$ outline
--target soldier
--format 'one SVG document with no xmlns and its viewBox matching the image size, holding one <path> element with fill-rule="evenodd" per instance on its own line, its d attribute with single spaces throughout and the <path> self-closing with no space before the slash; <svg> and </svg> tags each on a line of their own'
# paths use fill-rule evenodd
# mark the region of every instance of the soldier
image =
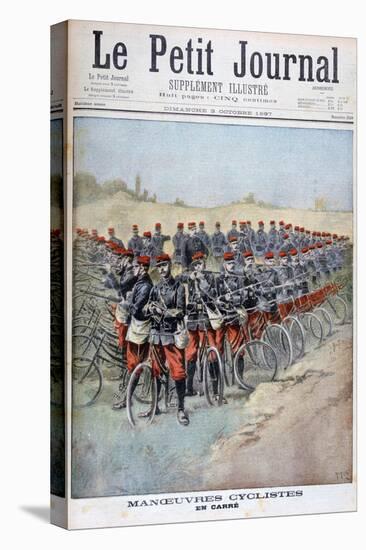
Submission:
<svg viewBox="0 0 366 550">
<path fill-rule="evenodd" d="M 198 354 L 199 346 L 207 334 L 208 344 L 215 347 L 216 339 L 216 334 L 211 325 L 207 310 L 208 307 L 215 311 L 216 287 L 215 280 L 212 274 L 205 272 L 205 255 L 200 251 L 193 255 L 190 271 L 181 278 L 187 283 L 188 289 L 187 320 L 187 327 L 189 335 L 189 339 L 188 346 L 186 350 L 187 372 L 187 395 L 192 396 L 196 394 L 193 389 L 193 382 Z M 218 364 L 211 367 L 213 378 L 213 391 L 216 396 L 218 389 L 217 369 Z"/>
<path fill-rule="evenodd" d="M 229 238 L 232 236 L 239 237 L 239 232 L 237 229 L 237 222 L 236 220 L 232 220 L 232 226 L 230 230 L 228 231 L 227 235 L 227 239 L 229 242 Z"/>
<path fill-rule="evenodd" d="M 200 221 L 199 224 L 199 229 L 197 233 L 197 235 L 201 240 L 210 252 L 211 248 L 211 241 L 209 236 L 205 230 L 205 223 L 204 221 Z"/>
<path fill-rule="evenodd" d="M 195 222 L 189 222 L 188 227 L 190 233 L 187 237 L 183 242 L 182 259 L 182 264 L 184 268 L 188 268 L 191 264 L 193 255 L 198 252 L 202 252 L 207 258 L 209 251 L 206 246 L 197 235 L 197 230 Z"/>
<path fill-rule="evenodd" d="M 133 250 L 136 258 L 137 257 L 138 257 L 143 246 L 143 241 L 141 237 L 139 236 L 138 231 L 138 225 L 134 224 L 133 226 L 132 224 L 132 236 L 128 242 L 128 248 Z"/>
<path fill-rule="evenodd" d="M 118 279 L 116 272 L 119 271 L 120 267 L 121 257 L 123 250 L 116 246 L 112 249 L 112 253 L 108 264 L 107 262 L 103 271 L 105 273 L 105 277 L 101 280 L 106 288 L 113 289 L 117 291 L 119 286 Z"/>
<path fill-rule="evenodd" d="M 304 263 L 309 276 L 309 280 L 311 280 L 313 286 L 317 285 L 316 284 L 317 278 L 316 274 L 315 253 L 315 246 L 314 244 L 310 244 L 308 248 L 307 246 L 307 251 L 302 251 Z"/>
<path fill-rule="evenodd" d="M 114 242 L 121 248 L 125 248 L 122 240 L 116 237 L 115 234 L 115 230 L 113 227 L 109 227 L 108 230 L 109 241 Z"/>
<path fill-rule="evenodd" d="M 294 231 L 290 233 L 290 238 L 293 249 L 294 248 L 298 249 L 299 247 L 300 240 L 299 239 L 299 232 L 300 228 L 297 224 L 294 228 Z"/>
<path fill-rule="evenodd" d="M 155 376 L 160 377 L 160 367 L 155 355 L 157 355 L 161 363 L 166 363 L 169 369 L 171 378 L 174 380 L 178 401 L 177 421 L 186 427 L 190 422 L 184 406 L 184 400 L 186 388 L 186 374 L 184 364 L 184 350 L 177 347 L 174 336 L 178 329 L 178 323 L 183 321 L 185 313 L 185 292 L 182 283 L 171 275 L 171 260 L 168 254 L 162 253 L 156 257 L 155 263 L 161 279 L 151 291 L 148 305 L 146 309 L 152 316 L 152 322 L 150 342 L 154 349 L 152 356 L 152 368 Z M 158 383 L 158 393 L 160 388 Z"/>
<path fill-rule="evenodd" d="M 244 304 L 248 314 L 248 326 L 252 334 L 253 338 L 258 339 L 262 336 L 263 324 L 261 320 L 261 313 L 258 309 L 258 296 L 260 296 L 260 290 L 259 279 L 261 275 L 262 268 L 256 265 L 254 255 L 251 250 L 247 250 L 243 253 L 244 263 L 244 274 L 245 276 L 244 283 L 247 294 Z M 247 330 L 247 337 L 249 337 L 249 333 Z"/>
<path fill-rule="evenodd" d="M 134 318 L 140 321 L 145 321 L 148 319 L 144 310 L 149 298 L 150 293 L 153 285 L 148 273 L 150 265 L 150 258 L 146 256 L 139 256 L 134 267 L 134 274 L 136 281 L 133 287 L 129 308 L 130 316 L 130 320 Z M 143 360 L 147 353 L 148 347 L 147 337 L 141 340 L 145 340 L 137 345 L 129 335 L 127 337 L 128 344 L 127 349 L 127 367 L 130 372 L 134 369 L 137 364 Z"/>
<path fill-rule="evenodd" d="M 266 233 L 264 230 L 264 222 L 259 220 L 258 225 L 258 229 L 254 239 L 254 244 L 255 252 L 256 256 L 263 256 L 267 247 L 268 238 Z"/>
<path fill-rule="evenodd" d="M 241 247 L 241 242 L 246 236 L 247 231 L 246 228 L 246 221 L 242 220 L 240 220 L 239 223 L 239 243 Z M 244 247 L 243 250 L 245 249 Z"/>
<path fill-rule="evenodd" d="M 276 267 L 275 266 L 275 259 L 272 251 L 265 252 L 264 261 L 265 269 L 258 275 L 258 279 L 261 284 L 260 287 L 260 297 L 259 302 L 261 311 L 265 312 L 267 319 L 273 319 L 277 312 L 277 304 L 276 300 L 277 292 L 276 288 L 279 284 L 279 279 Z"/>
<path fill-rule="evenodd" d="M 250 246 L 252 249 L 255 236 L 255 232 L 252 227 L 251 225 L 251 221 L 249 220 L 248 219 L 246 223 L 247 225 L 247 229 Z"/>
<path fill-rule="evenodd" d="M 290 250 L 291 260 L 291 267 L 293 268 L 294 286 L 294 292 L 296 297 L 305 295 L 309 293 L 309 275 L 306 267 L 306 263 L 302 262 L 297 249 L 294 248 Z"/>
<path fill-rule="evenodd" d="M 174 248 L 173 261 L 173 263 L 180 265 L 182 264 L 183 243 L 187 236 L 184 232 L 184 225 L 181 221 L 177 225 L 177 231 L 172 240 Z"/>
<path fill-rule="evenodd" d="M 242 274 L 244 265 L 244 262 L 242 254 L 239 248 L 239 237 L 232 235 L 229 239 L 228 247 L 228 251 L 233 253 L 234 255 L 235 267 L 235 273 L 238 274 Z"/>
<path fill-rule="evenodd" d="M 98 236 L 95 241 L 95 247 L 93 251 L 91 252 L 89 257 L 91 262 L 97 264 L 103 264 L 105 261 L 106 255 L 105 242 L 106 242 L 104 237 L 102 236 Z"/>
<path fill-rule="evenodd" d="M 316 243 L 316 239 L 317 233 L 316 231 L 312 231 L 308 246 L 313 245 L 317 244 Z"/>
<path fill-rule="evenodd" d="M 116 308 L 114 325 L 118 338 L 118 347 L 122 350 L 124 359 L 125 358 L 126 346 L 126 338 L 128 330 L 128 323 L 130 303 L 133 289 L 138 277 L 134 264 L 133 265 L 134 255 L 132 249 L 124 249 L 122 252 L 120 279 L 117 289 L 120 300 Z M 123 391 L 122 392 L 122 396 L 120 392 L 116 394 L 112 407 L 113 410 L 117 410 L 126 407 L 126 397 Z M 123 386 L 119 389 L 123 390 Z"/>
<path fill-rule="evenodd" d="M 305 246 L 304 242 L 305 238 L 305 228 L 303 227 L 299 227 L 299 248 L 303 247 Z"/>
<path fill-rule="evenodd" d="M 106 245 L 105 262 L 108 264 L 114 265 L 114 261 L 115 257 L 113 253 L 113 250 L 118 247 L 116 244 L 117 243 L 107 241 Z"/>
<path fill-rule="evenodd" d="M 319 281 L 323 278 L 330 278 L 330 271 L 327 263 L 327 259 L 324 248 L 322 242 L 317 242 L 315 250 L 315 261 L 317 276 L 317 280 Z"/>
<path fill-rule="evenodd" d="M 142 243 L 143 241 L 142 249 L 141 247 L 140 254 L 142 256 L 146 256 L 150 257 L 150 265 L 153 266 L 154 264 L 155 258 L 157 255 L 157 251 L 155 247 L 152 242 L 152 236 L 150 231 L 145 231 L 143 234 Z"/>
<path fill-rule="evenodd" d="M 133 288 L 133 286 L 137 279 L 137 276 L 135 272 L 135 267 L 133 262 L 134 258 L 134 254 L 132 249 L 124 249 L 122 253 L 122 267 L 121 271 L 120 282 L 119 295 L 126 300 L 128 298 L 128 294 Z"/>
<path fill-rule="evenodd" d="M 335 255 L 336 269 L 339 270 L 342 268 L 343 264 L 343 252 L 340 247 L 340 241 L 337 234 L 333 234 L 332 239 L 333 237 L 333 250 Z"/>
<path fill-rule="evenodd" d="M 325 242 L 325 252 L 328 268 L 329 266 L 330 272 L 331 271 L 335 272 L 338 268 L 337 263 L 337 259 L 336 254 L 333 247 L 332 240 L 328 238 Z"/>
<path fill-rule="evenodd" d="M 138 256 L 134 268 L 134 273 L 136 280 L 133 288 L 129 305 L 129 327 L 126 338 L 127 342 L 127 368 L 130 373 L 134 368 L 146 358 L 149 350 L 148 334 L 136 334 L 133 330 L 133 320 L 142 321 L 150 320 L 145 311 L 145 307 L 149 299 L 150 293 L 153 285 L 149 275 L 150 259 L 148 256 Z"/>
<path fill-rule="evenodd" d="M 279 251 L 279 264 L 277 268 L 277 271 L 279 282 L 280 287 L 277 291 L 277 302 L 280 303 L 288 302 L 292 298 L 294 297 L 294 276 L 293 267 L 289 263 L 288 258 L 288 254 L 284 251 Z M 291 309 L 289 306 L 287 313 L 288 315 Z M 292 301 L 290 305 L 292 308 Z"/>
<path fill-rule="evenodd" d="M 225 249 L 228 243 L 226 238 L 223 232 L 221 232 L 221 226 L 220 222 L 216 222 L 215 227 L 215 232 L 212 234 L 211 239 L 212 254 L 215 261 L 217 270 L 220 268 Z"/>
<path fill-rule="evenodd" d="M 252 250 L 249 249 L 245 251 L 242 254 L 244 261 L 244 273 L 245 273 L 247 277 L 255 277 L 256 271 L 257 271 L 257 267 L 255 263 L 255 259 Z"/>
<path fill-rule="evenodd" d="M 230 345 L 234 356 L 244 339 L 244 333 L 241 329 L 240 320 L 238 314 L 238 308 L 243 307 L 245 298 L 244 283 L 244 278 L 235 275 L 236 264 L 233 252 L 224 252 L 223 273 L 217 277 L 217 288 L 218 298 L 216 303 L 219 309 L 225 318 L 225 325 L 216 332 L 216 345 L 220 353 L 223 355 L 225 335 Z M 244 365 L 241 357 L 240 359 L 239 372 L 242 373 Z"/>
<path fill-rule="evenodd" d="M 153 236 L 152 237 L 152 244 L 154 247 L 156 251 L 156 255 L 160 255 L 163 251 L 165 242 L 170 241 L 171 239 L 170 235 L 163 235 L 161 232 L 162 227 L 160 222 L 155 223 L 155 232 Z"/>
<path fill-rule="evenodd" d="M 249 238 L 249 234 L 247 229 L 247 225 L 246 221 L 240 221 L 239 224 L 239 248 L 240 252 L 242 252 L 250 248 L 251 246 Z"/>
<path fill-rule="evenodd" d="M 268 233 L 267 246 L 266 248 L 268 252 L 269 251 L 275 252 L 277 251 L 279 247 L 279 243 L 278 232 L 276 228 L 276 223 L 273 219 L 270 222 L 270 229 Z"/>
<path fill-rule="evenodd" d="M 247 310 L 249 310 L 248 313 L 256 307 L 258 299 L 256 295 L 258 279 L 257 276 L 257 267 L 255 263 L 255 259 L 252 250 L 245 250 L 242 255 L 244 260 L 244 287 L 246 292 L 245 296 L 244 305 Z"/>
<path fill-rule="evenodd" d="M 280 245 L 280 251 L 283 251 L 287 254 L 292 247 L 288 233 L 285 233 L 282 238 L 282 242 Z"/>
<path fill-rule="evenodd" d="M 129 313 L 128 320 L 128 329 L 126 337 L 127 345 L 127 370 L 131 373 L 139 363 L 143 362 L 147 358 L 149 349 L 149 335 L 146 328 L 149 322 L 149 316 L 146 312 L 145 307 L 148 302 L 151 290 L 153 286 L 151 279 L 148 273 L 150 265 L 150 258 L 145 256 L 138 256 L 134 268 L 135 281 L 128 306 Z M 120 409 L 126 406 L 126 401 L 124 397 L 120 402 L 117 401 L 112 407 L 116 409 Z M 132 394 L 138 383 L 140 377 L 136 377 L 134 386 L 130 389 Z"/>
<path fill-rule="evenodd" d="M 278 232 L 280 239 L 286 233 L 285 224 L 284 220 L 280 220 L 279 224 L 279 228 Z"/>
<path fill-rule="evenodd" d="M 303 246 L 309 247 L 311 238 L 311 234 L 310 230 L 305 230 L 305 234 L 303 242 Z"/>
</svg>

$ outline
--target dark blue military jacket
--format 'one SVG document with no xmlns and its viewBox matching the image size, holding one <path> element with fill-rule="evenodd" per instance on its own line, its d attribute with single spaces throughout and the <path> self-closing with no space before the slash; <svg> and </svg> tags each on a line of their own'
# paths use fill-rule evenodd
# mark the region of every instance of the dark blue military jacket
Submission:
<svg viewBox="0 0 366 550">
<path fill-rule="evenodd" d="M 136 256 L 140 255 L 140 252 L 143 247 L 143 241 L 141 237 L 139 236 L 132 236 L 128 242 L 128 248 L 133 250 L 133 251 L 135 255 Z"/>
<path fill-rule="evenodd" d="M 219 231 L 212 234 L 211 239 L 211 243 L 212 253 L 214 257 L 222 257 L 224 253 L 225 249 L 225 247 L 227 244 L 227 240 L 223 232 Z"/>
<path fill-rule="evenodd" d="M 185 293 L 184 288 L 180 281 L 171 276 L 167 279 L 161 279 L 156 285 L 152 287 L 148 301 L 156 302 L 165 310 L 177 310 L 177 314 L 166 311 L 159 321 L 155 316 L 151 320 L 152 324 L 151 331 L 150 342 L 154 344 L 160 344 L 165 345 L 174 344 L 174 334 L 178 328 L 178 322 L 183 319 L 185 312 Z"/>
<path fill-rule="evenodd" d="M 205 244 L 202 242 L 198 236 L 194 235 L 195 236 L 189 236 L 183 241 L 182 260 L 182 265 L 187 268 L 192 262 L 192 256 L 198 252 L 202 252 L 206 255 L 208 255 L 209 251 Z"/>
<path fill-rule="evenodd" d="M 153 286 L 150 276 L 148 274 L 144 274 L 144 275 L 138 278 L 132 292 L 130 307 L 130 313 L 138 320 L 143 321 L 148 319 L 147 315 L 145 314 L 143 310 L 149 299 L 150 293 Z"/>
</svg>

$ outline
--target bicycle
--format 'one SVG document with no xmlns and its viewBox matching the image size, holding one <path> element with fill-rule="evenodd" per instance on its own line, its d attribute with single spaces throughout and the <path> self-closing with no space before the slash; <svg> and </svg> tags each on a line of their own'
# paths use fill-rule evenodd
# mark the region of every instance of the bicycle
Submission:
<svg viewBox="0 0 366 550">
<path fill-rule="evenodd" d="M 259 384 L 271 382 L 275 379 L 277 372 L 277 366 L 278 366 L 276 353 L 271 345 L 261 340 L 251 340 L 241 345 L 234 357 L 234 370 L 235 378 L 239 386 L 248 391 L 254 391 Z"/>
<path fill-rule="evenodd" d="M 146 361 L 139 363 L 130 374 L 127 389 L 127 399 L 126 404 L 128 421 L 132 427 L 153 423 L 159 401 L 163 400 L 166 412 L 174 401 L 174 388 L 170 384 L 169 370 L 166 364 L 162 362 L 153 345 L 149 349 L 149 356 Z M 206 332 L 204 340 L 200 343 L 198 358 L 198 378 L 203 387 L 203 391 L 208 406 L 221 406 L 223 402 L 223 390 L 224 386 L 221 357 L 216 347 L 209 346 Z M 152 359 L 158 363 L 159 377 L 153 372 Z M 159 393 L 163 389 L 163 396 Z"/>
</svg>

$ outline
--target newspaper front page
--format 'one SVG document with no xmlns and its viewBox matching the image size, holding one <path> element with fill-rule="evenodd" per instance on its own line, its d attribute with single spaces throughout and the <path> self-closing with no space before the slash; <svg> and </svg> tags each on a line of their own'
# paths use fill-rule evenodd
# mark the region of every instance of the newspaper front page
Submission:
<svg viewBox="0 0 366 550">
<path fill-rule="evenodd" d="M 53 155 L 52 176 L 57 179 L 63 161 L 65 190 L 66 302 L 68 317 L 66 336 L 66 457 L 65 469 L 68 528 L 78 528 L 212 520 L 356 510 L 356 493 L 353 317 L 354 211 L 356 116 L 356 39 L 83 21 L 70 21 L 64 24 L 67 75 L 57 81 L 51 95 L 52 129 L 65 155 Z M 65 495 L 54 490 L 53 505 L 56 510 Z M 56 459 L 55 487 L 64 472 Z"/>
</svg>

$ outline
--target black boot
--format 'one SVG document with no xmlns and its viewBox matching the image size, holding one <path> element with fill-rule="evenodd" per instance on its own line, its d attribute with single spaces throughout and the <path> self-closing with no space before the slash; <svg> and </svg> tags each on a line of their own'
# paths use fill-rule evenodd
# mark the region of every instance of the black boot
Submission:
<svg viewBox="0 0 366 550">
<path fill-rule="evenodd" d="M 186 388 L 186 382 L 184 378 L 183 380 L 179 380 L 175 381 L 176 390 L 178 401 L 178 409 L 177 416 L 178 422 L 182 425 L 187 426 L 189 423 L 189 419 L 187 414 L 184 408 L 184 400 Z"/>
<path fill-rule="evenodd" d="M 244 359 L 243 357 L 239 357 L 238 360 L 238 375 L 240 379 L 241 380 L 242 380 L 244 368 Z M 244 390 L 244 388 L 240 385 L 238 383 L 238 388 L 242 390 Z"/>
<path fill-rule="evenodd" d="M 220 401 L 219 390 L 219 380 L 220 372 L 219 365 L 217 361 L 212 362 L 214 363 L 210 363 L 209 368 L 209 373 L 211 378 L 212 384 L 212 389 L 215 401 Z M 225 404 L 228 402 L 227 401 L 222 395 L 221 399 L 221 403 Z"/>
<path fill-rule="evenodd" d="M 156 379 L 157 385 L 157 404 L 156 408 L 155 415 L 160 415 L 161 413 L 161 411 L 159 407 L 159 400 L 162 383 L 161 379 L 159 377 Z"/>
<path fill-rule="evenodd" d="M 186 396 L 193 396 L 198 394 L 194 391 L 193 386 L 193 382 L 196 369 L 196 363 L 193 361 L 189 361 L 187 367 L 187 371 L 186 392 Z"/>
<path fill-rule="evenodd" d="M 209 372 L 212 384 L 213 394 L 216 396 L 218 393 L 218 366 L 217 361 L 216 361 L 209 364 Z"/>
</svg>

